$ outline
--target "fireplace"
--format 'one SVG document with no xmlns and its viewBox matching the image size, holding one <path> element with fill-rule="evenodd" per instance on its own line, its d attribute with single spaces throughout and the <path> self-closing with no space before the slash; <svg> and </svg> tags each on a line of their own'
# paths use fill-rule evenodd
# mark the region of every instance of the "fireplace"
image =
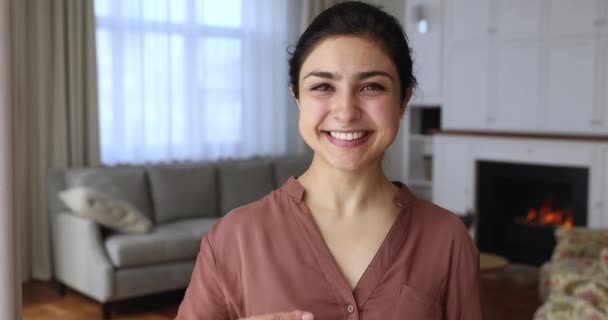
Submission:
<svg viewBox="0 0 608 320">
<path fill-rule="evenodd" d="M 479 250 L 503 255 L 512 262 L 524 263 L 538 266 L 550 259 L 555 243 L 553 232 L 559 226 L 587 226 L 588 189 L 589 169 L 582 167 L 550 166 L 488 161 L 478 161 L 476 166 L 477 174 L 477 212 L 478 222 L 476 232 L 476 237 Z"/>
</svg>

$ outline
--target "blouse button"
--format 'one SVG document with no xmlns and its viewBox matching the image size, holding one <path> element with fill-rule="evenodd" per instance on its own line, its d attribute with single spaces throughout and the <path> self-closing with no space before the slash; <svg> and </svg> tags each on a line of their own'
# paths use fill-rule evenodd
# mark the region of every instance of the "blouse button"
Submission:
<svg viewBox="0 0 608 320">
<path fill-rule="evenodd" d="M 347 308 L 348 313 L 353 313 L 355 309 L 353 305 L 351 304 L 352 305 L 348 305 Z"/>
</svg>

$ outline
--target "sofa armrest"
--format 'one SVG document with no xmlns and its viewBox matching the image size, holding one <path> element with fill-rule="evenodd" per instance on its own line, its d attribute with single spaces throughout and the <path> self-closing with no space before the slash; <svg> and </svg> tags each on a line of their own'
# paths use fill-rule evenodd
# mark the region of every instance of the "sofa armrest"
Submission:
<svg viewBox="0 0 608 320">
<path fill-rule="evenodd" d="M 66 212 L 55 214 L 52 218 L 52 235 L 53 257 L 56 279 L 100 302 L 110 301 L 113 294 L 113 277 L 114 269 L 105 251 L 100 226 L 95 222 Z"/>
</svg>

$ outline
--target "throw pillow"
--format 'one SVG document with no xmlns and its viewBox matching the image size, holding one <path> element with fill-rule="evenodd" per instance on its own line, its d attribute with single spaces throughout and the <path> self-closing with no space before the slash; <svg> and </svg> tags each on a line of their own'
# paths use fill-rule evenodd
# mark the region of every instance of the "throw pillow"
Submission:
<svg viewBox="0 0 608 320">
<path fill-rule="evenodd" d="M 605 245 L 608 240 L 608 230 L 602 229 L 591 229 L 584 227 L 574 227 L 570 229 L 558 228 L 555 232 L 556 246 L 553 252 L 552 260 L 554 261 L 566 258 L 583 258 L 596 260 L 601 250 Z"/>
<path fill-rule="evenodd" d="M 59 193 L 60 198 L 72 212 L 81 216 L 92 220 L 111 229 L 121 232 L 130 233 L 146 233 L 150 231 L 152 227 L 150 219 L 132 205 L 124 201 L 111 197 L 104 193 L 94 189 L 86 187 L 75 187 Z"/>
<path fill-rule="evenodd" d="M 558 320 L 581 319 L 594 319 L 603 320 L 608 319 L 608 311 L 603 305 L 594 305 L 586 300 L 576 297 L 560 294 L 552 294 L 548 299 L 546 303 L 541 306 L 536 312 L 533 319 L 536 320 Z"/>
</svg>

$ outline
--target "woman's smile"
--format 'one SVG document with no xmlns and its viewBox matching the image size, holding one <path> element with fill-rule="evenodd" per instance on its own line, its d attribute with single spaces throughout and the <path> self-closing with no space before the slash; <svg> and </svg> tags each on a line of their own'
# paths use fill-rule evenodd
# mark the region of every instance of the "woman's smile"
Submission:
<svg viewBox="0 0 608 320">
<path fill-rule="evenodd" d="M 360 146 L 367 142 L 373 131 L 364 131 L 358 130 L 360 131 L 323 131 L 329 141 L 333 144 L 339 147 L 351 148 Z"/>
</svg>

